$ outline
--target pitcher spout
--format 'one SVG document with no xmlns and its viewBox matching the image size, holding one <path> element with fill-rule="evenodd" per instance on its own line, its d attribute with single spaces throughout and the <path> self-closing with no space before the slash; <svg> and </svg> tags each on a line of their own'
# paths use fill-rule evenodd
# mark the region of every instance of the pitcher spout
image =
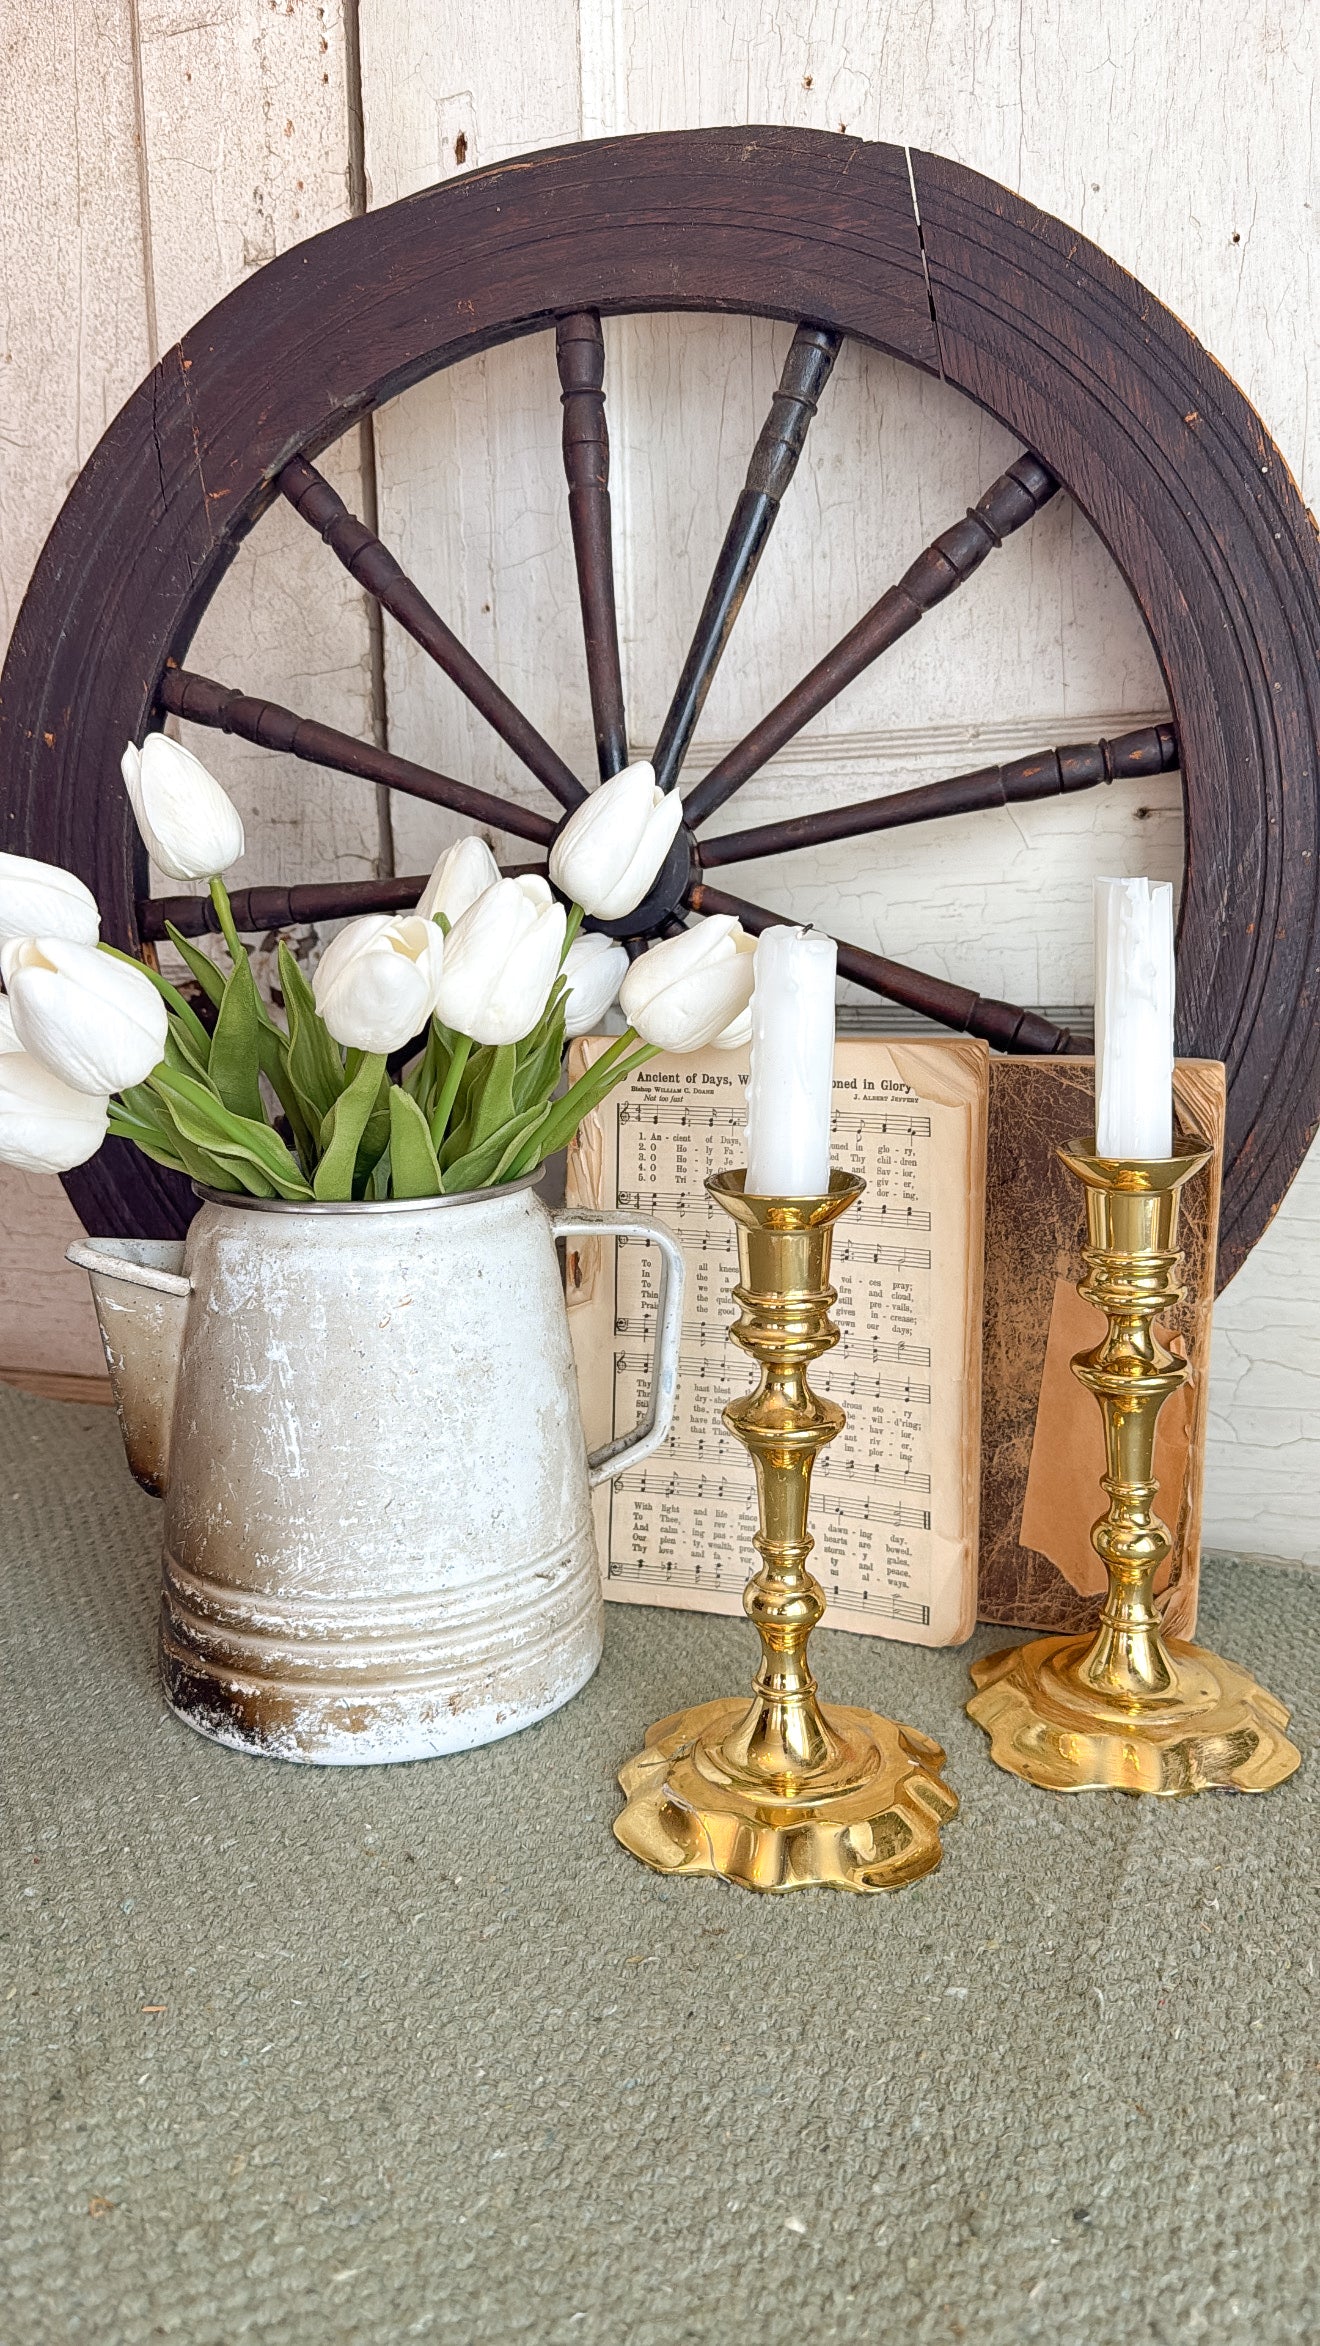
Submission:
<svg viewBox="0 0 1320 2346">
<path fill-rule="evenodd" d="M 90 1238 L 70 1245 L 66 1258 L 89 1272 L 97 1317 L 129 1465 L 138 1483 L 151 1494 L 162 1497 L 168 1484 L 171 1428 L 190 1284 L 183 1272 L 184 1242 Z"/>
</svg>

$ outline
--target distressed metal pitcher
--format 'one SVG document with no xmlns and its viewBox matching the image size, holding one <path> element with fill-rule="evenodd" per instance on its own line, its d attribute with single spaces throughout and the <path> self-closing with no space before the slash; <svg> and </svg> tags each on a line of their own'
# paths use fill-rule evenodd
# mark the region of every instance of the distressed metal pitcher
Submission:
<svg viewBox="0 0 1320 2346">
<path fill-rule="evenodd" d="M 306 1206 L 208 1193 L 185 1243 L 88 1239 L 69 1248 L 70 1259 L 88 1270 L 130 1464 L 142 1486 L 165 1497 L 161 1656 L 167 1700 L 197 1731 L 234 1747 L 318 1765 L 413 1760 L 481 1745 L 533 1723 L 565 1704 L 596 1670 L 604 1613 L 588 1488 L 647 1456 L 665 1437 L 672 1417 L 683 1278 L 682 1254 L 668 1230 L 635 1214 L 544 1209 L 531 1180 L 452 1198 Z M 589 1233 L 642 1239 L 660 1248 L 663 1268 L 647 1418 L 587 1459 L 555 1238 Z"/>
</svg>

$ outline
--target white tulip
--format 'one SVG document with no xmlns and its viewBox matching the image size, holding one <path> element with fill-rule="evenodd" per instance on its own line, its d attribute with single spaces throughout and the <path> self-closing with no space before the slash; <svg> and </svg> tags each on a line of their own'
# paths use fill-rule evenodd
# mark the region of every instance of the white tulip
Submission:
<svg viewBox="0 0 1320 2346">
<path fill-rule="evenodd" d="M 9 942 L 0 949 L 0 965 L 16 1033 L 23 1048 L 66 1084 L 88 1095 L 111 1093 L 145 1080 L 164 1056 L 168 1028 L 165 1004 L 143 969 L 90 947 L 59 938 L 43 937 Z"/>
<path fill-rule="evenodd" d="M 313 975 L 313 990 L 317 1008 L 332 1036 L 342 1045 L 375 1054 L 385 1054 L 400 1049 L 425 1029 L 434 1009 L 446 944 L 437 925 L 415 914 L 402 916 L 367 915 L 346 924 L 328 945 Z"/>
<path fill-rule="evenodd" d="M 441 914 L 451 927 L 488 887 L 492 886 L 500 877 L 499 867 L 486 843 L 474 834 L 461 839 L 438 860 L 415 909 L 419 917 L 433 921 Z"/>
<path fill-rule="evenodd" d="M 678 793 L 658 790 L 652 763 L 642 760 L 605 782 L 573 810 L 554 841 L 549 858 L 550 877 L 559 890 L 597 919 L 618 920 L 642 902 L 662 866 L 683 817 Z"/>
<path fill-rule="evenodd" d="M 709 1047 L 713 1049 L 732 1049 L 746 1047 L 750 1044 L 752 1032 L 752 1009 L 750 999 L 747 1006 L 730 1024 L 714 1037 Z"/>
<path fill-rule="evenodd" d="M 22 1051 L 23 1047 L 17 1036 L 13 1023 L 12 1011 L 7 996 L 0 994 L 0 1057 Z"/>
<path fill-rule="evenodd" d="M 501 1045 L 519 1041 L 537 1026 L 560 966 L 566 925 L 564 907 L 553 900 L 547 881 L 535 875 L 496 881 L 459 919 L 445 941 L 445 957 L 435 1009 L 442 1022 L 481 1045 Z"/>
<path fill-rule="evenodd" d="M 106 1134 L 109 1100 L 105 1093 L 94 1095 L 70 1087 L 23 1050 L 0 1052 L 0 1162 L 34 1173 L 63 1173 L 86 1161 L 98 1150 Z"/>
<path fill-rule="evenodd" d="M 201 880 L 218 876 L 243 855 L 245 841 L 241 817 L 221 786 L 192 752 L 162 733 L 151 733 L 140 750 L 130 742 L 122 755 L 121 770 L 140 833 L 153 860 L 165 873 L 179 880 Z"/>
<path fill-rule="evenodd" d="M 570 947 L 562 968 L 567 984 L 565 1034 L 570 1038 L 595 1032 L 601 1019 L 617 999 L 619 986 L 629 966 L 627 951 L 621 944 L 599 933 L 578 936 Z"/>
<path fill-rule="evenodd" d="M 731 1047 L 745 1038 L 744 1015 L 750 1003 L 754 980 L 754 940 L 743 932 L 734 918 L 721 915 L 700 920 L 681 934 L 654 946 L 632 963 L 620 989 L 619 1002 L 627 1021 L 645 1041 L 667 1051 L 690 1052 L 709 1046 Z"/>
<path fill-rule="evenodd" d="M 81 881 L 63 868 L 15 854 L 0 852 L 0 945 L 19 938 L 40 935 L 63 937 L 79 943 L 93 946 L 99 939 L 100 917 L 95 898 Z"/>
</svg>

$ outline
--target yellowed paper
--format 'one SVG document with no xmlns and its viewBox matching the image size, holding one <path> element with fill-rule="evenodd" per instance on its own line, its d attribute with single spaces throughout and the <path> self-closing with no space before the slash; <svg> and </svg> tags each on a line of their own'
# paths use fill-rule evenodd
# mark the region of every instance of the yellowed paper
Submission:
<svg viewBox="0 0 1320 2346">
<path fill-rule="evenodd" d="M 973 1041 L 841 1041 L 836 1057 L 833 1161 L 867 1180 L 867 1193 L 836 1230 L 833 1270 L 842 1343 L 813 1369 L 813 1382 L 844 1405 L 849 1422 L 816 1464 L 811 1521 L 828 1625 L 927 1645 L 960 1641 L 975 1621 L 984 1181 L 988 1052 Z M 754 1561 L 755 1499 L 751 1460 L 720 1422 L 724 1404 L 754 1381 L 750 1362 L 728 1341 L 737 1259 L 733 1224 L 704 1192 L 706 1175 L 743 1162 L 747 1054 L 709 1052 L 692 1059 L 660 1058 L 640 1070 L 587 1122 L 569 1157 L 569 1198 L 578 1203 L 624 1204 L 670 1223 L 683 1243 L 688 1269 L 677 1414 L 669 1442 L 648 1461 L 597 1492 L 597 1528 L 608 1597 L 736 1615 Z M 654 1249 L 590 1241 L 568 1260 L 568 1290 L 585 1425 L 592 1446 L 630 1427 L 644 1411 L 660 1269 Z M 578 1044 L 579 1065 L 605 1046 Z"/>
</svg>

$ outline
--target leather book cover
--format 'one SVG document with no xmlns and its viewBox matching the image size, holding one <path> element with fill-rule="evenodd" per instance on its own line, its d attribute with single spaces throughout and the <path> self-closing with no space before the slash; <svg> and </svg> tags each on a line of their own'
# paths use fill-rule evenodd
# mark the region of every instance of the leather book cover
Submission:
<svg viewBox="0 0 1320 2346">
<path fill-rule="evenodd" d="M 1099 1481 L 1105 1464 L 1101 1414 L 1094 1398 L 1071 1373 L 1070 1358 L 1102 1340 L 1104 1315 L 1077 1295 L 1086 1223 L 1081 1185 L 1059 1162 L 1055 1150 L 1094 1129 L 1094 1061 L 1077 1058 L 1049 1061 L 993 1057 L 990 1066 L 983 1361 L 978 1618 L 1041 1631 L 1072 1634 L 1095 1624 L 1105 1582 L 1088 1535 L 1106 1500 Z M 1191 1637 L 1196 1619 L 1209 1354 L 1226 1092 L 1223 1066 L 1206 1061 L 1179 1061 L 1174 1089 L 1177 1124 L 1215 1144 L 1215 1158 L 1184 1191 L 1180 1230 L 1185 1298 L 1159 1327 L 1166 1343 L 1189 1359 L 1192 1377 L 1162 1410 L 1155 1457 L 1159 1512 L 1174 1534 L 1174 1548 L 1156 1586 L 1169 1633 Z"/>
</svg>

